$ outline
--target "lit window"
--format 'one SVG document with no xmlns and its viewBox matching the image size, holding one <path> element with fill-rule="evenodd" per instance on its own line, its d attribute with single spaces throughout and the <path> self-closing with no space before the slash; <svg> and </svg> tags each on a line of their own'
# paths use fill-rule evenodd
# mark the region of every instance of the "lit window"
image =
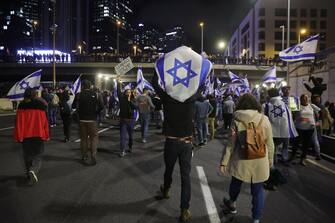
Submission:
<svg viewBox="0 0 335 223">
<path fill-rule="evenodd" d="M 10 15 L 14 15 L 15 13 L 15 11 L 10 11 Z"/>
<path fill-rule="evenodd" d="M 3 29 L 6 30 L 9 28 L 7 26 L 3 26 Z"/>
</svg>

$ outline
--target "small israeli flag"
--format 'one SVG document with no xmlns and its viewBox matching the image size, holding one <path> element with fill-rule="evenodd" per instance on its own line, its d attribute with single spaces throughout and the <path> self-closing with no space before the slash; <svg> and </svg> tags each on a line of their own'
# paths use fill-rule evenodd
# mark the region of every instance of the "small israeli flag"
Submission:
<svg viewBox="0 0 335 223">
<path fill-rule="evenodd" d="M 137 72 L 137 86 L 136 88 L 141 95 L 143 93 L 144 85 L 144 80 L 143 73 L 141 68 L 139 68 Z"/>
<path fill-rule="evenodd" d="M 71 87 L 70 89 L 73 95 L 77 95 L 76 94 L 81 92 L 81 77 L 79 76 Z"/>
<path fill-rule="evenodd" d="M 149 90 L 154 92 L 154 89 L 150 82 L 145 79 L 144 80 L 144 88 L 149 89 Z"/>
<path fill-rule="evenodd" d="M 317 51 L 317 46 L 319 38 L 319 35 L 316 35 L 309 38 L 303 42 L 284 50 L 279 53 L 279 56 L 281 60 L 290 62 L 297 61 L 307 60 L 311 60 L 315 59 L 316 49 Z"/>
<path fill-rule="evenodd" d="M 247 78 L 247 75 L 245 75 L 245 77 L 241 79 L 244 92 L 245 93 L 249 93 L 250 91 L 250 86 L 249 82 Z"/>
<path fill-rule="evenodd" d="M 170 96 L 174 99 L 180 102 L 184 102 L 195 94 L 198 90 L 201 85 L 203 85 L 206 79 L 212 68 L 212 63 L 194 51 L 190 47 L 182 46 L 166 54 L 159 58 L 156 62 L 156 71 L 158 75 L 158 82 L 162 85 L 162 89 Z"/>
<path fill-rule="evenodd" d="M 263 77 L 263 83 L 271 83 L 276 82 L 276 66 L 274 66 L 268 70 Z"/>
<path fill-rule="evenodd" d="M 17 82 L 10 90 L 7 95 L 10 100 L 13 101 L 18 101 L 23 100 L 25 90 L 29 88 L 39 89 L 40 87 L 40 82 L 42 71 L 43 70 L 39 70 L 35 72 L 26 77 L 20 81 Z"/>
<path fill-rule="evenodd" d="M 228 74 L 231 80 L 231 82 L 234 82 L 232 83 L 237 82 L 241 81 L 240 77 L 239 76 L 235 74 L 230 71 L 228 71 Z"/>
<path fill-rule="evenodd" d="M 130 83 L 126 85 L 123 89 L 123 91 L 130 90 L 132 90 L 132 83 Z"/>
</svg>

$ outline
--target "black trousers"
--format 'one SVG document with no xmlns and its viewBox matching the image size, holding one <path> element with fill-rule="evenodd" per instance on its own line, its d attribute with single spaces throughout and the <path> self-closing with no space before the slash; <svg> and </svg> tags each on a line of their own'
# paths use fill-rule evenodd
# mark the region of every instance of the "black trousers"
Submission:
<svg viewBox="0 0 335 223">
<path fill-rule="evenodd" d="M 37 175 L 41 167 L 42 163 L 42 155 L 44 151 L 44 142 L 39 138 L 26 138 L 28 139 L 24 139 L 22 144 L 23 146 L 23 156 L 25 164 L 27 174 L 31 171 L 32 171 Z"/>
<path fill-rule="evenodd" d="M 64 135 L 66 139 L 70 139 L 70 128 L 72 120 L 72 117 L 70 116 L 68 117 L 62 117 L 63 123 L 63 129 Z"/>
<path fill-rule="evenodd" d="M 297 129 L 297 131 L 299 135 L 298 137 L 294 139 L 294 144 L 292 150 L 292 157 L 295 157 L 298 147 L 299 149 L 299 144 L 303 145 L 301 147 L 302 152 L 301 159 L 301 160 L 305 159 L 307 155 L 307 151 L 310 146 L 312 142 L 312 138 L 314 131 L 314 129 L 307 130 Z"/>
<path fill-rule="evenodd" d="M 172 176 L 175 164 L 178 158 L 179 162 L 181 177 L 181 201 L 180 208 L 189 209 L 189 204 L 191 197 L 191 182 L 190 177 L 191 167 L 192 149 L 193 147 L 191 143 L 180 142 L 180 141 L 173 139 L 166 139 L 165 143 L 164 152 L 165 169 L 164 178 L 164 188 L 170 188 L 172 183 Z"/>
<path fill-rule="evenodd" d="M 225 129 L 229 129 L 231 126 L 233 115 L 234 114 L 224 113 L 223 115 L 224 123 L 224 127 Z"/>
</svg>

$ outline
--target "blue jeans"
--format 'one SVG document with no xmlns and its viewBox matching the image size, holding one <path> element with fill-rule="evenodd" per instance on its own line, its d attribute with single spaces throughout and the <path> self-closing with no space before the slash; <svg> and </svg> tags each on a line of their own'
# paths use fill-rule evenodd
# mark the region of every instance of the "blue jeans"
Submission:
<svg viewBox="0 0 335 223">
<path fill-rule="evenodd" d="M 150 117 L 150 113 L 140 113 L 139 116 L 141 128 L 141 135 L 142 139 L 145 139 L 147 137 L 149 125 Z"/>
<path fill-rule="evenodd" d="M 128 145 L 128 146 L 130 150 L 132 149 L 133 141 L 133 134 L 134 124 L 134 120 L 125 120 L 121 119 L 120 122 L 120 148 L 121 152 L 125 152 L 126 150 L 126 138 L 128 133 L 128 140 L 129 138 Z"/>
<path fill-rule="evenodd" d="M 263 182 L 259 183 L 251 183 L 252 204 L 252 216 L 254 220 L 258 219 L 258 221 L 261 217 L 261 213 L 264 206 L 264 195 Z M 230 185 L 229 192 L 230 200 L 234 202 L 237 200 L 239 194 L 241 189 L 242 181 L 234 177 L 232 177 Z"/>
<path fill-rule="evenodd" d="M 54 125 L 56 124 L 57 116 L 57 107 L 49 107 L 49 119 L 50 125 Z"/>
<path fill-rule="evenodd" d="M 198 142 L 200 143 L 204 143 L 202 142 L 206 141 L 207 137 L 207 119 L 205 118 L 201 118 L 203 119 L 199 119 L 196 121 L 198 137 Z"/>
</svg>

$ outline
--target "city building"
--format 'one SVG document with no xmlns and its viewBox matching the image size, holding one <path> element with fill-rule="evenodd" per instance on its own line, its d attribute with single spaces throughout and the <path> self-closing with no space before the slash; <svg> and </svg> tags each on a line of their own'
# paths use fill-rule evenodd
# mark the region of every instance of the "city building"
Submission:
<svg viewBox="0 0 335 223">
<path fill-rule="evenodd" d="M 129 35 L 131 28 L 130 21 L 129 23 L 130 18 L 133 14 L 133 0 L 91 0 L 90 3 L 91 16 L 90 21 L 90 52 L 105 52 L 116 53 L 119 44 L 119 52 L 129 49 L 129 41 L 131 41 L 131 37 Z"/>
<path fill-rule="evenodd" d="M 158 43 L 159 35 L 160 35 L 158 30 L 152 26 L 141 23 L 139 24 L 138 24 L 134 31 L 134 45 L 138 46 L 142 51 L 144 53 L 156 53 L 158 49 Z"/>
<path fill-rule="evenodd" d="M 161 53 L 165 53 L 173 50 L 180 46 L 184 45 L 188 45 L 188 42 L 184 32 L 183 28 L 179 26 L 178 26 L 161 33 L 160 37 L 159 35 L 158 44 L 158 52 Z"/>
<path fill-rule="evenodd" d="M 284 48 L 286 48 L 287 33 L 287 0 L 258 0 L 253 7 L 239 25 L 229 41 L 225 54 L 234 57 L 265 57 L 272 58 L 277 57 L 283 47 L 282 34 L 282 28 L 285 28 L 284 43 Z M 319 49 L 320 51 L 335 45 L 335 30 L 331 24 L 335 19 L 335 14 L 330 11 L 335 8 L 335 0 L 302 0 L 300 1 L 291 1 L 290 20 L 290 45 L 297 44 L 300 38 L 301 41 L 314 34 L 320 34 Z"/>
</svg>

